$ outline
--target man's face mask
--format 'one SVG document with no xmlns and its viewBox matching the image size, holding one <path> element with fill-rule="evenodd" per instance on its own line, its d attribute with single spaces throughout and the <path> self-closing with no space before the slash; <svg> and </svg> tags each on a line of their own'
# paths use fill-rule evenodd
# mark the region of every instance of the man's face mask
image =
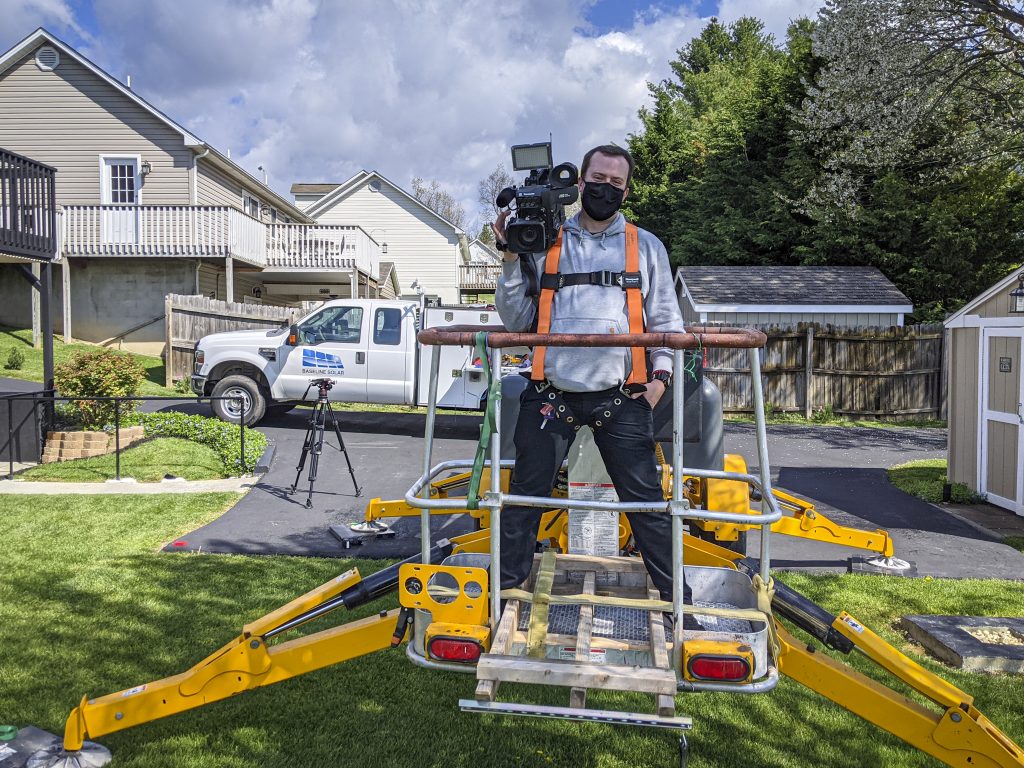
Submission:
<svg viewBox="0 0 1024 768">
<path fill-rule="evenodd" d="M 624 190 L 618 188 L 609 183 L 602 183 L 585 181 L 582 197 L 582 206 L 587 215 L 596 221 L 605 221 L 617 213 L 623 202 Z"/>
</svg>

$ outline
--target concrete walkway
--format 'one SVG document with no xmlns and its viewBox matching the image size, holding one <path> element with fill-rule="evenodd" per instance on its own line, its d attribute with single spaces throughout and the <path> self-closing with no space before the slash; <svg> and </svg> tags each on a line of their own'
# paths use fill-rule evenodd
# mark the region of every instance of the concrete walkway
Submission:
<svg viewBox="0 0 1024 768">
<path fill-rule="evenodd" d="M 209 480 L 194 481 L 180 480 L 166 480 L 159 482 L 108 481 L 79 483 L 6 480 L 0 481 L 0 494 L 24 495 L 35 494 L 57 495 L 122 494 L 212 493 L 217 492 L 246 492 L 258 482 L 258 478 L 254 476 Z"/>
</svg>

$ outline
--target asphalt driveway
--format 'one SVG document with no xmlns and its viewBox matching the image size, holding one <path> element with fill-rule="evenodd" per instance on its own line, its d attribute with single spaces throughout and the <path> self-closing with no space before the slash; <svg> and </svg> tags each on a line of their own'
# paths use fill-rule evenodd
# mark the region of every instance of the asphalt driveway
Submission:
<svg viewBox="0 0 1024 768">
<path fill-rule="evenodd" d="M 422 470 L 424 416 L 418 414 L 339 412 L 344 440 L 364 494 L 357 497 L 335 437 L 331 436 L 320 464 L 312 509 L 305 509 L 306 470 L 295 495 L 287 493 L 295 478 L 309 411 L 300 410 L 265 420 L 260 426 L 275 445 L 275 457 L 268 472 L 240 503 L 218 520 L 182 538 L 175 550 L 345 557 L 406 557 L 419 551 L 419 518 L 402 518 L 394 522 L 395 538 L 374 541 L 346 550 L 328 529 L 360 521 L 369 498 L 400 499 Z M 945 456 L 945 430 L 774 425 L 769 428 L 769 455 L 775 485 L 814 502 L 820 511 L 839 523 L 865 529 L 885 528 L 893 538 L 897 556 L 914 563 L 918 576 L 1024 578 L 1024 556 L 938 508 L 903 493 L 889 484 L 884 469 L 899 462 Z M 863 557 L 865 553 L 845 547 L 774 536 L 772 558 L 777 567 L 846 573 L 852 558 Z M 433 462 L 473 456 L 481 419 L 474 415 L 438 416 Z M 756 441 L 752 424 L 726 424 L 726 451 L 743 454 L 756 469 Z M 467 516 L 433 517 L 434 537 L 455 535 L 471 529 Z M 207 407 L 190 403 L 182 409 L 206 413 Z M 756 553 L 759 540 L 752 534 L 749 552 Z"/>
</svg>

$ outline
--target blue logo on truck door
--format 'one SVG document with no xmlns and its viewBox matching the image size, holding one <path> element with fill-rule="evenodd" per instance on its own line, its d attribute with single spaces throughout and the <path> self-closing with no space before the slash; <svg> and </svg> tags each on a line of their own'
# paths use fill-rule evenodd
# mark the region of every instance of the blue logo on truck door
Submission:
<svg viewBox="0 0 1024 768">
<path fill-rule="evenodd" d="M 332 354 L 315 350 L 308 349 L 304 349 L 302 361 L 302 373 L 323 374 L 335 374 L 344 373 L 344 364 L 341 358 Z"/>
</svg>

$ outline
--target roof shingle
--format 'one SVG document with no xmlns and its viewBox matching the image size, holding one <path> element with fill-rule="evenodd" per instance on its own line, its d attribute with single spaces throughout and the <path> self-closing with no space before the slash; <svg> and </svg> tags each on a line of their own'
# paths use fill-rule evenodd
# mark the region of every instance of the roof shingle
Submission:
<svg viewBox="0 0 1024 768">
<path fill-rule="evenodd" d="M 695 303 L 701 305 L 910 305 L 911 301 L 875 267 L 809 266 L 682 266 L 677 269 Z"/>
</svg>

